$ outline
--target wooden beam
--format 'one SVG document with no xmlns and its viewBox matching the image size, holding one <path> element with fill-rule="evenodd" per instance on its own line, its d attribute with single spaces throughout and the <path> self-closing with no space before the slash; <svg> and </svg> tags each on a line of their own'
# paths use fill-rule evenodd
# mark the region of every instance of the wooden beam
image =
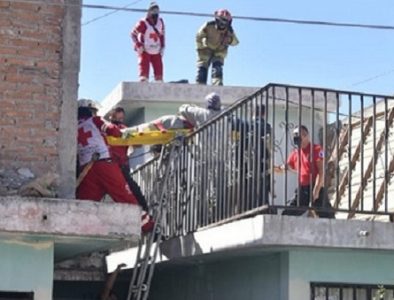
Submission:
<svg viewBox="0 0 394 300">
<path fill-rule="evenodd" d="M 375 199 L 375 207 L 378 208 L 379 208 L 383 198 L 385 190 L 385 188 L 386 182 L 388 185 L 390 181 L 390 177 L 388 178 L 385 177 L 379 188 L 378 192 Z M 389 164 L 388 173 L 390 173 L 394 172 L 394 154 L 391 159 Z M 387 178 L 387 181 L 386 180 Z"/>
<path fill-rule="evenodd" d="M 343 177 L 339 186 L 338 193 L 341 197 L 337 197 L 337 198 L 334 204 L 334 208 L 338 208 L 340 200 L 343 194 L 345 191 L 347 184 L 348 184 L 351 171 L 350 170 L 354 169 L 355 166 L 360 154 L 361 150 L 361 146 L 366 137 L 369 133 L 370 132 L 373 119 L 372 117 L 369 117 L 364 124 L 363 132 L 363 136 L 356 148 L 353 154 L 351 159 L 351 163 L 348 167 Z"/>
<path fill-rule="evenodd" d="M 354 217 L 356 208 L 359 206 L 360 201 L 362 192 L 365 188 L 367 184 L 368 179 L 370 178 L 375 164 L 376 164 L 376 161 L 374 161 L 374 158 L 381 149 L 385 140 L 386 136 L 385 130 L 384 129 L 381 133 L 377 143 L 373 147 L 374 150 L 373 155 L 370 160 L 366 171 L 361 181 L 361 184 L 357 192 L 352 204 L 351 210 L 348 215 L 348 219 Z M 394 109 L 391 109 L 388 118 L 388 126 L 389 128 L 392 124 L 394 117 Z M 373 125 L 376 126 L 376 124 Z"/>
</svg>

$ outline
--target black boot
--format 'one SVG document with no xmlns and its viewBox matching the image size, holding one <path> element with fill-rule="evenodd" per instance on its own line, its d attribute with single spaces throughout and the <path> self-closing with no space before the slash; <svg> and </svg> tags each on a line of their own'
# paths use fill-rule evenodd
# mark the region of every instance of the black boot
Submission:
<svg viewBox="0 0 394 300">
<path fill-rule="evenodd" d="M 207 68 L 203 66 L 199 66 L 197 70 L 197 74 L 196 81 L 198 84 L 202 84 L 206 85 L 207 84 L 207 80 L 208 70 Z"/>
<path fill-rule="evenodd" d="M 222 62 L 218 61 L 214 61 L 212 65 L 212 85 L 223 85 L 223 66 Z"/>
</svg>

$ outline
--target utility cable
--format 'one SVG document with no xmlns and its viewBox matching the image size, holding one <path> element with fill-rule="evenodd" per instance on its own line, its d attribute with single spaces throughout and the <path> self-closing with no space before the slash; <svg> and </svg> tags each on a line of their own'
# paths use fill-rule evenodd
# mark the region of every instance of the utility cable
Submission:
<svg viewBox="0 0 394 300">
<path fill-rule="evenodd" d="M 296 19 L 278 18 L 264 17 L 242 16 L 236 16 L 236 15 L 232 17 L 234 19 L 265 22 L 284 23 L 303 25 L 328 26 L 351 28 L 356 28 L 376 30 L 394 30 L 394 25 L 371 24 L 355 23 L 340 22 L 317 20 L 306 20 Z M 93 9 L 98 9 L 135 12 L 144 13 L 148 10 L 145 9 L 141 9 L 103 5 L 83 4 L 81 5 L 69 3 L 68 4 L 58 3 L 51 3 L 45 2 L 41 0 L 14 0 L 8 2 L 13 3 L 23 3 L 45 5 L 79 7 Z M 174 15 L 198 17 L 213 17 L 212 13 L 196 13 L 192 12 L 170 11 L 160 11 L 161 14 L 168 15 Z"/>
<path fill-rule="evenodd" d="M 96 21 L 114 14 L 120 11 L 121 9 L 126 8 L 127 8 L 140 2 L 144 0 L 137 0 L 133 2 L 117 9 L 115 9 L 109 12 L 97 17 L 93 18 L 90 20 L 83 23 L 82 22 L 82 26 L 85 26 Z"/>
<path fill-rule="evenodd" d="M 352 87 L 360 85 L 377 79 L 382 77 L 387 76 L 393 73 L 394 73 L 394 69 L 392 69 L 387 71 L 386 71 L 382 73 L 376 75 L 354 83 L 350 85 L 352 86 Z"/>
<path fill-rule="evenodd" d="M 335 22 L 315 20 L 302 20 L 282 18 L 255 17 L 247 16 L 235 16 L 234 14 L 233 19 L 269 22 L 286 23 L 308 25 L 328 26 L 347 27 L 359 28 L 381 30 L 394 30 L 394 26 L 390 25 L 367 24 L 355 23 Z M 117 9 L 126 11 L 137 12 L 146 12 L 146 9 L 141 9 L 123 8 L 111 6 L 101 5 L 95 5 L 85 4 L 81 6 L 85 8 L 106 9 Z M 185 12 L 175 11 L 160 11 L 160 14 L 175 15 L 187 16 L 202 17 L 212 17 L 212 14 L 202 13 Z"/>
</svg>

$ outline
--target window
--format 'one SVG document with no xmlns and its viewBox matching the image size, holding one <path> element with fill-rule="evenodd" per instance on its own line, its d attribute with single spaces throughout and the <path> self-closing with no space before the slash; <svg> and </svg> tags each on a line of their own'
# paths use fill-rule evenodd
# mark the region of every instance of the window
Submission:
<svg viewBox="0 0 394 300">
<path fill-rule="evenodd" d="M 328 283 L 311 283 L 311 300 L 394 300 L 394 286 L 374 285 L 346 284 Z"/>
</svg>

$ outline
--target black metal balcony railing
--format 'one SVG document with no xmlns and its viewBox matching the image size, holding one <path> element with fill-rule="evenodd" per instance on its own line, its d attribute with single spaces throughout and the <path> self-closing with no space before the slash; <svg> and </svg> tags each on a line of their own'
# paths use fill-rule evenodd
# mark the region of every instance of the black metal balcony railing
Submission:
<svg viewBox="0 0 394 300">
<path fill-rule="evenodd" d="M 172 163 L 167 191 L 166 236 L 172 236 L 194 231 L 199 228 L 258 212 L 279 213 L 284 209 L 291 211 L 306 211 L 300 205 L 300 196 L 295 198 L 298 205 L 289 207 L 290 200 L 298 186 L 298 174 L 287 169 L 283 174 L 275 174 L 275 165 L 283 165 L 294 147 L 292 131 L 296 127 L 302 125 L 307 126 L 312 144 L 320 144 L 325 151 L 322 155 L 325 192 L 322 197 L 331 204 L 312 210 L 322 215 L 326 212 L 338 218 L 371 218 L 389 219 L 394 208 L 394 186 L 391 181 L 394 169 L 394 138 L 393 134 L 394 98 L 387 96 L 365 94 L 316 88 L 269 84 L 251 96 L 238 101 L 185 139 L 183 145 L 178 148 L 179 159 Z M 139 167 L 133 174 L 148 199 L 155 183 L 156 160 L 152 160 Z M 261 120 L 261 109 L 264 105 L 267 122 Z M 310 187 L 315 184 L 310 176 Z"/>
</svg>

